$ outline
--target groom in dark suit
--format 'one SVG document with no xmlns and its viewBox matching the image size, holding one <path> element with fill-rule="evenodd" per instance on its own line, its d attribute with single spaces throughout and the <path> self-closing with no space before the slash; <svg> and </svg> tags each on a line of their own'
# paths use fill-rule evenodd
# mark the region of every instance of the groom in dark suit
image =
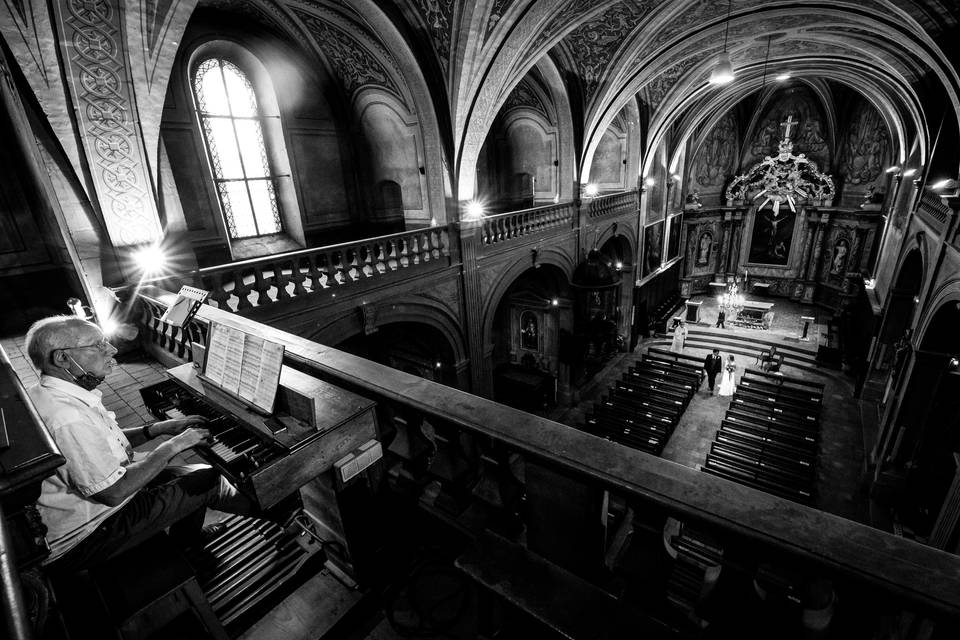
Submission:
<svg viewBox="0 0 960 640">
<path fill-rule="evenodd" d="M 708 384 L 711 394 L 713 393 L 716 377 L 722 368 L 722 360 L 717 349 L 713 349 L 713 352 L 705 358 L 703 368 L 705 371 L 707 376 Z"/>
</svg>

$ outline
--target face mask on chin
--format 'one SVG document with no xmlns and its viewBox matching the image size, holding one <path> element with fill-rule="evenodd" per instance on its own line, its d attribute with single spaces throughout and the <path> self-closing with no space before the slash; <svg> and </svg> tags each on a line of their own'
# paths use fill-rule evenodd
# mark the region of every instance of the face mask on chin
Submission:
<svg viewBox="0 0 960 640">
<path fill-rule="evenodd" d="M 68 370 L 67 371 L 73 379 L 74 383 L 86 390 L 91 391 L 95 389 L 105 380 L 105 376 L 97 376 L 88 372 L 71 357 L 72 356 L 67 355 L 70 359 L 81 371 L 81 376 L 76 376 Z"/>
</svg>

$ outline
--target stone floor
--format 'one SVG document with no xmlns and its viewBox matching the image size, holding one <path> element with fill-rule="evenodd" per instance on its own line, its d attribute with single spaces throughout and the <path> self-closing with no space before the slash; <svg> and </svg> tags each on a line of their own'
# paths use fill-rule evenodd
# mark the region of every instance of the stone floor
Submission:
<svg viewBox="0 0 960 640">
<path fill-rule="evenodd" d="M 727 330 L 743 331 L 749 334 L 764 334 L 768 336 L 778 336 L 795 340 L 799 339 L 801 327 L 800 316 L 811 316 L 815 318 L 814 326 L 808 334 L 809 343 L 816 345 L 821 334 L 826 331 L 826 327 L 832 313 L 812 305 L 807 305 L 784 299 L 751 294 L 746 298 L 752 301 L 773 303 L 774 316 L 770 328 L 766 330 L 741 329 L 726 323 Z M 699 324 L 703 325 L 714 326 L 718 315 L 719 306 L 716 297 L 708 295 L 694 295 L 689 300 L 701 303 Z"/>
</svg>

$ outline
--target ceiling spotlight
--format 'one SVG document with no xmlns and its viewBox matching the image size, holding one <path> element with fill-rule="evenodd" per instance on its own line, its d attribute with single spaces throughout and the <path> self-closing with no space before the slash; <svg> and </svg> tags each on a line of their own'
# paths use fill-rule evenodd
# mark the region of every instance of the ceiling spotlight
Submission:
<svg viewBox="0 0 960 640">
<path fill-rule="evenodd" d="M 725 27 L 724 45 L 723 50 L 719 56 L 710 74 L 709 83 L 716 85 L 724 85 L 733 81 L 735 76 L 734 72 L 727 49 L 730 17 L 732 6 L 732 0 L 728 0 L 728 9 Z"/>
<path fill-rule="evenodd" d="M 715 85 L 724 85 L 728 84 L 734 80 L 735 76 L 728 51 L 723 51 L 718 57 L 718 59 L 710 74 L 709 83 Z"/>
<path fill-rule="evenodd" d="M 918 169 L 914 168 L 910 168 L 903 172 L 903 177 L 910 177 L 916 174 Z"/>
<path fill-rule="evenodd" d="M 888 167 L 885 171 L 885 173 L 889 173 L 888 174 L 900 171 L 900 169 L 901 169 L 899 165 L 894 165 L 890 167 Z"/>
<path fill-rule="evenodd" d="M 656 184 L 656 180 L 652 177 L 647 177 L 644 182 L 646 186 L 651 187 L 655 185 Z"/>
<path fill-rule="evenodd" d="M 778 81 L 785 81 L 791 78 L 791 75 L 788 73 L 783 73 L 778 75 L 774 78 Z"/>
<path fill-rule="evenodd" d="M 559 305 L 559 301 L 558 298 L 553 298 L 551 301 L 551 305 L 553 306 L 557 306 Z"/>
<path fill-rule="evenodd" d="M 596 184 L 590 183 L 585 186 L 584 192 L 586 196 L 591 197 L 596 196 L 598 192 L 598 188 Z"/>
</svg>

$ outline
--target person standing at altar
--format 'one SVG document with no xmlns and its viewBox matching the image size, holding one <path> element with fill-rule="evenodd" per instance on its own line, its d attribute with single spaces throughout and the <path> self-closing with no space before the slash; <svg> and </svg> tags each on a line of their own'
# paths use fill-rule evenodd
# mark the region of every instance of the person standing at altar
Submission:
<svg viewBox="0 0 960 640">
<path fill-rule="evenodd" d="M 714 390 L 715 382 L 717 374 L 722 370 L 723 366 L 721 357 L 718 349 L 713 349 L 712 353 L 705 358 L 703 368 L 706 374 L 709 390 L 712 396 Z"/>
<path fill-rule="evenodd" d="M 733 355 L 730 355 L 726 365 L 724 368 L 723 374 L 718 392 L 718 396 L 732 396 L 735 392 L 735 378 L 736 370 L 735 359 Z"/>
<path fill-rule="evenodd" d="M 725 328 L 725 310 L 721 307 L 719 311 L 717 317 L 716 328 Z"/>
<path fill-rule="evenodd" d="M 684 321 L 680 320 L 678 325 L 675 327 L 672 342 L 669 350 L 676 353 L 682 353 L 687 333 L 686 327 Z"/>
</svg>

